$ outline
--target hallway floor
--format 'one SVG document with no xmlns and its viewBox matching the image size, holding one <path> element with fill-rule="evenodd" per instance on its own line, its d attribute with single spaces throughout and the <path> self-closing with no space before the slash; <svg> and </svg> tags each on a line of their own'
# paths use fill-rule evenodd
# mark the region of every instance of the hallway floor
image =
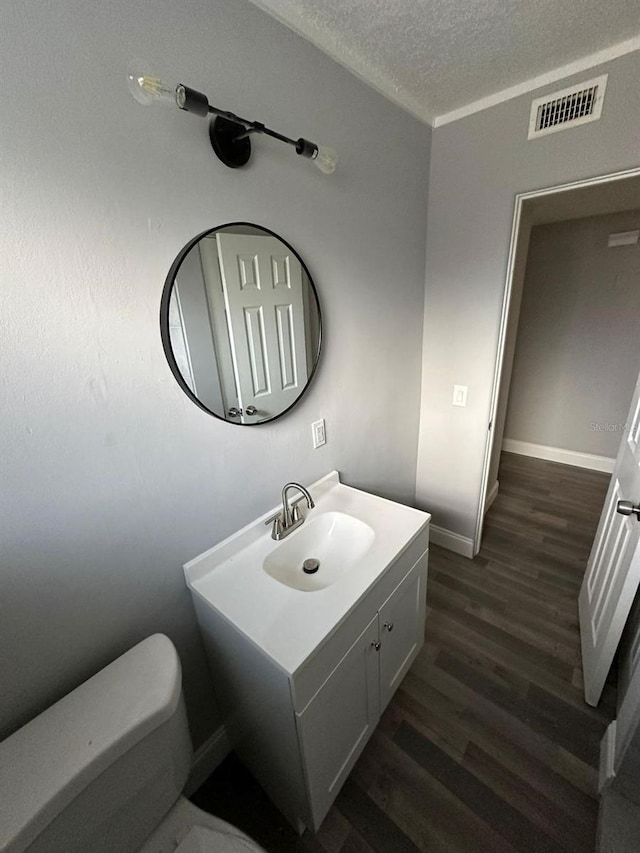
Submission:
<svg viewBox="0 0 640 853">
<path fill-rule="evenodd" d="M 433 545 L 430 551 L 425 644 L 317 835 L 296 836 L 233 754 L 227 759 L 193 798 L 196 803 L 242 828 L 272 853 L 309 850 L 318 853 L 475 853 L 482 850 L 492 853 L 589 853 L 594 850 L 597 809 L 597 771 L 600 741 L 615 712 L 615 687 L 608 683 L 598 709 L 587 707 L 582 698 L 577 602 L 579 589 L 610 475 L 504 453 L 501 460 L 499 494 L 487 516 L 482 550 L 473 562 Z"/>
</svg>

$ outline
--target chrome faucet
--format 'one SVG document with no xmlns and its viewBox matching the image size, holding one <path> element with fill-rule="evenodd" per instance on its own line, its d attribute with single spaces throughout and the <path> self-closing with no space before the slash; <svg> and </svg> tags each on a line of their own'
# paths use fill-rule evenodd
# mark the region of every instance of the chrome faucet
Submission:
<svg viewBox="0 0 640 853">
<path fill-rule="evenodd" d="M 290 505 L 288 499 L 288 492 L 292 489 L 297 489 L 306 500 L 309 510 L 315 506 L 314 502 L 309 492 L 306 488 L 299 484 L 291 482 L 286 484 L 282 491 L 282 512 L 267 521 L 268 524 L 273 521 L 272 534 L 273 540 L 280 540 L 286 537 L 304 522 L 304 518 L 300 512 L 298 502 L 303 498 L 299 498 L 296 502 Z"/>
</svg>

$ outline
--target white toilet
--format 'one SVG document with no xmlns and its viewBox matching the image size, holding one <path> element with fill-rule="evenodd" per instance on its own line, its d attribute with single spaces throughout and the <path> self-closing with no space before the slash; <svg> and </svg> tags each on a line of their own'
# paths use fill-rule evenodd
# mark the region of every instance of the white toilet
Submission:
<svg viewBox="0 0 640 853">
<path fill-rule="evenodd" d="M 147 638 L 0 744 L 0 853 L 203 853 L 256 853 L 263 850 L 239 830 L 193 806 L 181 793 L 189 773 L 192 751 L 181 687 L 181 665 L 175 648 L 166 636 L 157 634 Z"/>
</svg>

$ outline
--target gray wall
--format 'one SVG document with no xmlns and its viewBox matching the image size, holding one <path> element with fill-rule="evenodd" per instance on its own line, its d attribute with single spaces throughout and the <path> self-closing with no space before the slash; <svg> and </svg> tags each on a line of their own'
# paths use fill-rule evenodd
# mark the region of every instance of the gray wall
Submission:
<svg viewBox="0 0 640 853">
<path fill-rule="evenodd" d="M 30 0 L 5 6 L 0 34 L 4 118 L 0 132 L 2 203 L 2 426 L 0 532 L 0 732 L 6 734 L 148 633 L 162 630 L 175 640 L 183 662 L 189 712 L 196 745 L 217 725 L 214 695 L 181 565 L 276 504 L 286 480 L 312 481 L 336 467 L 349 483 L 410 502 L 414 499 L 419 406 L 429 131 L 251 4 L 193 1 L 188 7 L 165 0 L 98 4 L 67 0 L 52 5 Z M 242 428 L 217 421 L 193 405 L 175 383 L 161 349 L 158 312 L 164 278 L 175 255 L 194 234 L 227 221 L 256 220 L 296 245 L 317 281 L 326 324 L 325 348 L 318 377 L 302 404 L 281 421 L 259 428 Z M 256 138 L 254 159 L 245 171 L 227 170 L 211 153 L 205 121 L 175 109 L 143 108 L 130 97 L 125 84 L 128 62 L 140 54 L 167 80 L 185 82 L 208 93 L 215 104 L 261 120 L 280 131 L 334 145 L 342 157 L 338 171 L 329 178 L 274 140 Z M 319 451 L 312 450 L 310 422 L 326 418 L 328 443 Z"/>
<path fill-rule="evenodd" d="M 587 218 L 533 227 L 530 242 L 504 438 L 615 458 L 640 366 L 640 246 L 607 248 L 608 234 L 640 228 L 640 211 Z"/>
<path fill-rule="evenodd" d="M 634 53 L 559 83 L 438 128 L 433 133 L 429 199 L 421 419 L 417 475 L 418 504 L 431 510 L 436 524 L 472 539 L 477 516 L 499 326 L 515 194 L 633 167 L 640 164 L 640 53 Z M 531 99 L 607 71 L 609 78 L 602 120 L 530 142 L 526 140 Z M 469 385 L 467 408 L 451 407 L 453 384 Z"/>
</svg>

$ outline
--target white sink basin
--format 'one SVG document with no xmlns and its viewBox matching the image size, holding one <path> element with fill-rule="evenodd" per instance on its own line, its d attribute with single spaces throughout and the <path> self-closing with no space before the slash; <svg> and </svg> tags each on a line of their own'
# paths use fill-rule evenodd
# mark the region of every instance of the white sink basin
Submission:
<svg viewBox="0 0 640 853">
<path fill-rule="evenodd" d="M 398 556 L 429 525 L 429 514 L 342 484 L 335 470 L 308 487 L 316 506 L 308 510 L 303 500 L 299 506 L 305 522 L 282 541 L 273 541 L 271 534 L 273 517 L 280 508 L 276 506 L 240 530 L 185 565 L 185 576 L 197 608 L 213 609 L 275 661 L 285 672 L 294 673 L 324 640 L 348 615 Z M 302 571 L 302 563 L 312 557 L 320 563 L 317 573 L 308 575 Z"/>
<path fill-rule="evenodd" d="M 314 517 L 311 512 L 303 525 L 280 543 L 264 560 L 262 569 L 277 581 L 299 591 L 316 591 L 326 588 L 340 579 L 349 568 L 362 559 L 370 549 L 376 537 L 373 529 L 363 521 L 341 512 L 331 511 Z M 318 569 L 312 573 L 305 573 L 303 563 L 310 558 L 320 562 Z"/>
</svg>

